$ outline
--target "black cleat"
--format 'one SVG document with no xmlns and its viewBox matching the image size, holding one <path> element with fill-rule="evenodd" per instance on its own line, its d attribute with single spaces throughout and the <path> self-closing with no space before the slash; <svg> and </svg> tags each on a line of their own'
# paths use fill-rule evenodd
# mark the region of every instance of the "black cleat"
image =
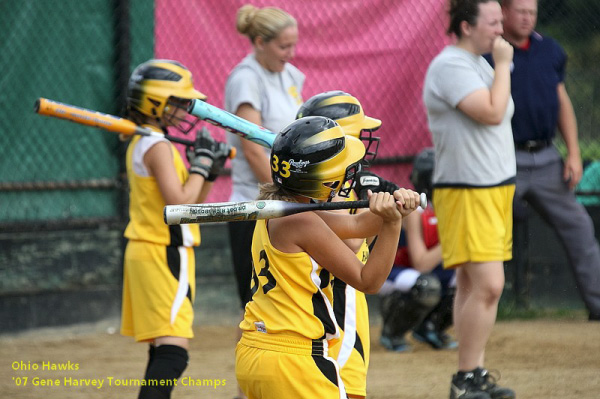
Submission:
<svg viewBox="0 0 600 399">
<path fill-rule="evenodd" d="M 408 343 L 404 337 L 389 337 L 382 334 L 380 338 L 380 342 L 383 347 L 390 351 L 399 352 L 410 352 L 412 349 L 411 345 Z"/>
<path fill-rule="evenodd" d="M 496 381 L 500 379 L 499 372 L 497 377 L 492 375 L 485 369 L 477 367 L 474 371 L 476 381 L 480 389 L 488 393 L 492 399 L 516 399 L 516 394 L 512 389 L 496 385 Z"/>
<path fill-rule="evenodd" d="M 444 332 L 436 331 L 432 323 L 428 322 L 423 322 L 418 326 L 413 329 L 412 335 L 415 340 L 428 344 L 433 348 L 438 350 L 441 349 L 456 349 L 458 346 L 457 342 Z"/>
<path fill-rule="evenodd" d="M 491 396 L 480 388 L 477 383 L 477 377 L 473 371 L 468 372 L 460 372 L 452 376 L 450 394 L 449 399 L 491 399 Z"/>
</svg>

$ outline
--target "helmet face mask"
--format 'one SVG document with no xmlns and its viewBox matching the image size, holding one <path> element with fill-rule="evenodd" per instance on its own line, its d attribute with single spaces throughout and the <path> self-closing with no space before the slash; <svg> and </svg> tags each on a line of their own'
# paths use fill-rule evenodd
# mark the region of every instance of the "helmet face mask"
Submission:
<svg viewBox="0 0 600 399">
<path fill-rule="evenodd" d="M 161 127 L 174 126 L 185 134 L 190 131 L 199 120 L 187 113 L 187 108 L 192 99 L 206 100 L 206 96 L 194 88 L 191 72 L 184 66 L 176 61 L 166 60 L 150 60 L 138 66 L 133 72 L 128 83 L 127 102 L 127 107 L 130 114 L 136 115 L 145 120 L 151 119 L 157 122 Z"/>
<path fill-rule="evenodd" d="M 355 185 L 355 178 L 358 173 L 362 170 L 362 166 L 361 162 L 357 162 L 348 166 L 345 173 L 344 180 L 342 183 L 342 187 L 337 194 L 341 197 L 348 198 L 350 195 Z"/>
<path fill-rule="evenodd" d="M 188 110 L 191 104 L 191 100 L 174 97 L 169 97 L 163 112 L 163 119 L 166 126 L 171 126 L 175 127 L 180 131 L 185 134 L 192 130 L 199 121 L 199 118 L 192 115 L 188 114 Z"/>
<path fill-rule="evenodd" d="M 363 163 L 368 166 L 376 157 L 379 145 L 379 137 L 373 136 L 373 134 L 381 125 L 381 121 L 370 117 L 366 116 L 358 99 L 349 94 L 342 91 L 336 90 L 318 94 L 312 97 L 301 106 L 296 116 L 296 119 L 307 116 L 324 116 L 336 121 L 343 129 L 346 135 L 352 136 L 363 141 L 366 148 L 366 152 Z"/>
<path fill-rule="evenodd" d="M 380 141 L 380 137 L 373 136 L 373 132 L 379 128 L 373 129 L 365 129 L 361 130 L 359 138 L 365 144 L 366 150 L 365 156 L 363 160 L 364 166 L 369 166 L 373 161 L 376 157 Z"/>
<path fill-rule="evenodd" d="M 360 140 L 347 136 L 339 125 L 334 121 L 325 117 L 305 117 L 297 120 L 286 127 L 278 134 L 273 144 L 271 154 L 271 164 L 273 183 L 295 194 L 320 201 L 328 200 L 332 198 L 342 190 L 352 186 L 352 182 L 356 172 L 360 167 L 360 162 L 365 152 L 364 146 Z M 347 195 L 348 189 L 341 193 Z"/>
</svg>

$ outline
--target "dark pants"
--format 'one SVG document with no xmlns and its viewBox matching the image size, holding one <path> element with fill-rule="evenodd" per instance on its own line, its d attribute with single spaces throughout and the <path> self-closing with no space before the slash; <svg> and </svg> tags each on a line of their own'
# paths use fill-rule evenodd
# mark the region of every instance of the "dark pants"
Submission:
<svg viewBox="0 0 600 399">
<path fill-rule="evenodd" d="M 251 248 L 253 234 L 256 222 L 254 221 L 246 221 L 242 222 L 232 222 L 228 223 L 229 236 L 230 240 L 233 263 L 235 277 L 242 309 L 244 309 L 246 304 L 251 298 L 252 261 Z"/>
<path fill-rule="evenodd" d="M 600 248 L 595 237 L 593 222 L 583 205 L 577 202 L 573 191 L 569 190 L 568 186 L 563 179 L 563 161 L 554 146 L 534 153 L 517 150 L 517 177 L 516 190 L 514 198 L 514 216 L 517 221 L 527 217 L 526 202 L 552 227 L 564 247 L 580 293 L 587 308 L 592 314 L 600 315 Z"/>
</svg>

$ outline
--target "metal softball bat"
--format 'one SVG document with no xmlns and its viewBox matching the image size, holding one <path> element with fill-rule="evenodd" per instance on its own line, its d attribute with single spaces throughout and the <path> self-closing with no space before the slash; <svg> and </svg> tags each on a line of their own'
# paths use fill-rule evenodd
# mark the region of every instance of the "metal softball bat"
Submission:
<svg viewBox="0 0 600 399">
<path fill-rule="evenodd" d="M 193 115 L 205 121 L 248 140 L 270 149 L 277 134 L 265 128 L 255 124 L 219 108 L 200 100 L 192 100 L 188 112 Z"/>
<path fill-rule="evenodd" d="M 227 222 L 266 219 L 281 217 L 308 211 L 369 208 L 369 200 L 314 203 L 308 204 L 274 200 L 257 200 L 259 201 L 235 202 L 229 202 L 201 204 L 168 205 L 164 207 L 164 220 L 166 224 L 170 225 Z M 427 197 L 423 192 L 420 196 L 420 206 L 424 209 L 427 205 Z"/>
<path fill-rule="evenodd" d="M 34 111 L 40 115 L 49 116 L 70 121 L 84 125 L 100 128 L 112 132 L 128 136 L 136 134 L 144 136 L 163 137 L 175 142 L 190 146 L 194 142 L 176 137 L 166 136 L 161 133 L 139 126 L 127 119 L 72 105 L 44 98 L 40 98 L 35 102 Z"/>
<path fill-rule="evenodd" d="M 133 122 L 127 119 L 112 115 L 44 98 L 38 98 L 34 105 L 34 111 L 40 115 L 49 116 L 70 121 L 80 124 L 99 128 L 126 136 L 138 135 L 165 138 L 172 142 L 179 143 L 188 146 L 194 146 L 194 141 L 168 135 L 143 127 L 137 125 Z M 228 159 L 233 159 L 236 155 L 236 150 L 234 146 L 229 149 Z"/>
</svg>

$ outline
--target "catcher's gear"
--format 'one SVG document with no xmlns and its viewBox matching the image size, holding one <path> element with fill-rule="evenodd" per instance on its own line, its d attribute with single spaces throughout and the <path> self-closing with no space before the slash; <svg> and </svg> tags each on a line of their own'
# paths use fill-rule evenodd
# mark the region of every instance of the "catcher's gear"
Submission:
<svg viewBox="0 0 600 399">
<path fill-rule="evenodd" d="M 354 190 L 362 201 L 366 199 L 368 195 L 367 191 L 370 190 L 374 193 L 379 192 L 387 192 L 392 194 L 400 187 L 394 183 L 384 179 L 373 173 L 365 170 L 361 170 L 356 174 Z"/>
<path fill-rule="evenodd" d="M 388 337 L 401 337 L 421 322 L 438 303 L 441 295 L 441 284 L 438 278 L 432 274 L 422 274 L 417 279 L 412 288 L 407 292 L 403 292 L 396 290 L 389 294 L 385 295 L 381 298 L 381 312 L 383 319 L 382 335 Z"/>
<path fill-rule="evenodd" d="M 443 294 L 439 302 L 420 324 L 413 329 L 413 337 L 418 340 L 427 343 L 436 349 L 451 349 L 456 347 L 457 343 L 445 332 L 452 324 L 452 318 L 453 304 L 455 293 L 455 287 L 448 287 L 447 293 Z"/>
<path fill-rule="evenodd" d="M 435 163 L 435 153 L 433 148 L 429 147 L 423 149 L 416 157 L 413 163 L 413 169 L 410 176 L 411 183 L 415 186 L 415 191 L 425 193 L 429 199 L 431 198 L 432 188 L 432 180 Z"/>
<path fill-rule="evenodd" d="M 164 130 L 168 126 L 176 126 L 182 133 L 187 133 L 198 123 L 198 118 L 188 115 L 187 110 L 192 99 L 206 100 L 206 96 L 194 88 L 191 73 L 186 67 L 176 61 L 168 60 L 152 59 L 138 66 L 133 72 L 128 82 L 127 97 L 127 105 L 128 113 L 135 119 L 140 119 L 139 115 L 155 119 Z M 185 111 L 185 114 L 176 111 L 178 110 Z M 179 114 L 185 115 L 185 118 L 178 115 Z"/>
<path fill-rule="evenodd" d="M 364 162 L 367 164 L 375 158 L 377 153 L 380 137 L 373 137 L 372 133 L 378 129 L 381 125 L 381 121 L 377 119 L 369 117 L 364 114 L 362 106 L 358 99 L 347 93 L 342 91 L 337 90 L 321 93 L 316 95 L 307 100 L 300 108 L 295 119 L 308 116 L 324 116 L 334 120 L 342 127 L 345 133 L 359 139 L 363 140 L 366 150 Z"/>
<path fill-rule="evenodd" d="M 332 198 L 337 194 L 347 197 L 351 190 L 356 172 L 360 170 L 360 161 L 365 153 L 365 148 L 361 141 L 353 137 L 345 135 L 341 127 L 334 121 L 328 118 L 315 116 L 298 119 L 283 129 L 275 138 L 271 151 L 271 162 L 272 176 L 274 184 L 287 190 L 292 193 L 317 200 L 327 200 Z"/>
<path fill-rule="evenodd" d="M 208 180 L 209 175 L 213 165 L 215 156 L 213 152 L 216 143 L 206 128 L 196 131 L 196 138 L 192 147 L 188 147 L 186 154 L 190 165 L 189 172 L 199 174 Z"/>
<path fill-rule="evenodd" d="M 453 322 L 453 314 L 452 316 L 453 308 L 453 303 L 455 295 L 456 289 L 455 287 L 448 287 L 447 292 L 443 294 L 439 302 L 425 319 L 431 321 L 436 331 L 443 332 L 451 326 Z"/>
</svg>

